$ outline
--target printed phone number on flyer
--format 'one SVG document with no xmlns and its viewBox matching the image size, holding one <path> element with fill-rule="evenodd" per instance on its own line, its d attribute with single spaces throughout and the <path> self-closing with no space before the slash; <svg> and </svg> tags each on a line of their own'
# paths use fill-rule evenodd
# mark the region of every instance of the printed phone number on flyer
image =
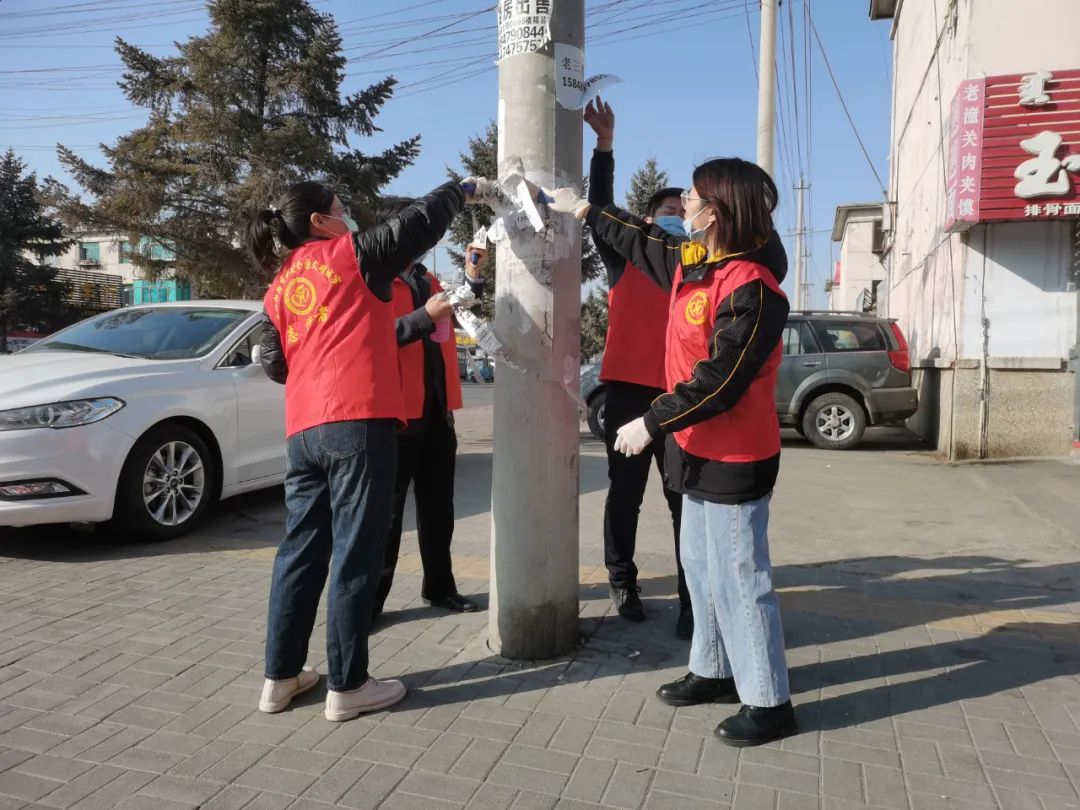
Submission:
<svg viewBox="0 0 1080 810">
<path fill-rule="evenodd" d="M 538 52 L 546 43 L 546 29 L 542 26 L 521 25 L 501 31 L 499 37 L 499 48 L 501 57 Z"/>
</svg>

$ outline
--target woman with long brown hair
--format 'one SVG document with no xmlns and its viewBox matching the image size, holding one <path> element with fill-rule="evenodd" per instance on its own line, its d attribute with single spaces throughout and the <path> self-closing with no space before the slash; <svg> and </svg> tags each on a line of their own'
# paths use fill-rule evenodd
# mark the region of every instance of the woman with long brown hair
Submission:
<svg viewBox="0 0 1080 810">
<path fill-rule="evenodd" d="M 788 304 L 779 284 L 786 274 L 787 258 L 772 221 L 778 193 L 772 178 L 757 165 L 735 158 L 712 160 L 694 169 L 692 188 L 683 195 L 687 241 L 613 206 L 593 207 L 567 188 L 555 191 L 549 207 L 587 220 L 596 241 L 612 248 L 671 293 L 665 362 L 668 387 L 644 416 L 619 427 L 615 448 L 629 455 L 640 454 L 651 442 L 667 440 L 666 471 L 669 485 L 684 496 L 680 548 L 695 621 L 687 676 L 659 688 L 658 698 L 673 706 L 707 703 L 742 703 L 742 711 L 720 723 L 715 732 L 722 742 L 735 746 L 757 745 L 795 733 L 796 728 L 790 693 L 779 605 L 773 586 L 768 544 L 769 503 L 779 469 L 780 437 L 774 394 Z"/>
</svg>

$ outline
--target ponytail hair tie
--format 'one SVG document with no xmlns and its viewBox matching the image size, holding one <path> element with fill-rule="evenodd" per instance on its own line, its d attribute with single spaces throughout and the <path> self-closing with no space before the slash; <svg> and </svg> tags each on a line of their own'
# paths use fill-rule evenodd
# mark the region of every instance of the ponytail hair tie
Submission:
<svg viewBox="0 0 1080 810">
<path fill-rule="evenodd" d="M 282 215 L 280 210 L 274 205 L 270 205 L 268 209 L 271 215 L 271 219 L 282 219 Z"/>
</svg>

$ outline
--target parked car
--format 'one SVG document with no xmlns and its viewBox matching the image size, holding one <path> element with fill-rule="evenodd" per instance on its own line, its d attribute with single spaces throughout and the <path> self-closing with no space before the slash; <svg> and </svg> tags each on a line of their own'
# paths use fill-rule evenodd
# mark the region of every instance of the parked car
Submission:
<svg viewBox="0 0 1080 810">
<path fill-rule="evenodd" d="M 859 444 L 868 426 L 901 422 L 914 414 L 918 407 L 917 394 L 911 384 L 910 359 L 906 339 L 895 320 L 862 313 L 818 312 L 791 312 L 783 334 L 783 357 L 776 390 L 776 400 L 781 426 L 793 428 L 819 448 L 845 450 Z M 589 408 L 588 423 L 593 435 L 603 440 L 606 385 L 599 380 L 600 364 L 590 364 L 581 370 L 581 396 Z"/>
<path fill-rule="evenodd" d="M 868 425 L 880 425 L 903 421 L 915 413 L 918 406 L 917 394 L 912 386 L 910 359 L 906 338 L 895 320 L 862 313 L 830 312 L 792 312 L 783 334 L 783 357 L 776 390 L 776 402 L 782 426 L 794 428 L 814 445 L 824 449 L 847 450 L 860 442 Z"/>
<path fill-rule="evenodd" d="M 0 527 L 53 523 L 109 523 L 122 533 L 138 539 L 168 539 L 188 532 L 214 501 L 282 482 L 285 466 L 283 387 L 267 379 L 258 362 L 261 303 L 249 301 L 197 301 L 131 307 L 86 319 L 4 360 L 0 372 Z"/>
<path fill-rule="evenodd" d="M 584 366 L 581 370 L 580 379 L 580 392 L 582 400 L 586 403 L 588 410 L 587 422 L 591 433 L 600 440 L 604 440 L 604 424 L 606 397 L 606 385 L 599 380 L 601 366 L 598 362 Z"/>
</svg>

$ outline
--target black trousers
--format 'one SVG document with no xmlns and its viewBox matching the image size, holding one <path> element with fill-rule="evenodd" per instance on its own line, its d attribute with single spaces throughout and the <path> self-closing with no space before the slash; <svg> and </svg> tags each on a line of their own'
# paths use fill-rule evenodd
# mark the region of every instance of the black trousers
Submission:
<svg viewBox="0 0 1080 810">
<path fill-rule="evenodd" d="M 376 594 L 375 612 L 381 612 L 392 587 L 401 542 L 403 519 L 409 486 L 413 485 L 416 514 L 416 524 L 423 571 L 422 598 L 430 600 L 439 600 L 456 593 L 457 589 L 453 574 L 450 550 L 454 527 L 454 486 L 457 440 L 454 427 L 443 419 L 435 419 L 416 432 L 398 436 L 398 460 L 391 527 L 385 552 L 384 565 Z"/>
<path fill-rule="evenodd" d="M 625 587 L 636 585 L 638 573 L 634 560 L 638 522 L 651 465 L 655 462 L 663 480 L 664 442 L 655 442 L 642 454 L 629 458 L 613 449 L 618 428 L 646 414 L 654 398 L 665 393 L 661 390 L 633 384 L 612 382 L 608 384 L 605 411 L 605 434 L 610 485 L 605 506 L 604 525 L 605 562 L 612 586 Z M 664 486 L 664 493 L 672 517 L 678 584 L 678 593 L 681 604 L 688 607 L 690 601 L 680 557 L 679 538 L 682 504 L 682 496 Z"/>
</svg>

